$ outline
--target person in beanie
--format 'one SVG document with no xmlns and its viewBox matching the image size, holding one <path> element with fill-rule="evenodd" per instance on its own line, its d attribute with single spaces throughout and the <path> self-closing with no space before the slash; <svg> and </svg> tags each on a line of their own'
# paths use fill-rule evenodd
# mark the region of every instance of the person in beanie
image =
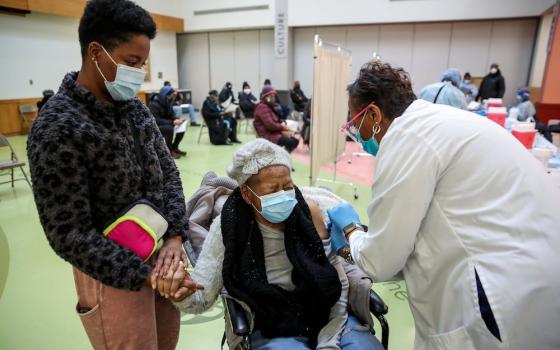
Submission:
<svg viewBox="0 0 560 350">
<path fill-rule="evenodd" d="M 193 279 L 205 287 L 193 294 L 175 302 L 178 308 L 187 313 L 201 313 L 213 306 L 222 290 L 249 308 L 252 328 L 251 341 L 254 349 L 288 349 L 293 350 L 322 349 L 338 349 L 347 350 L 370 349 L 379 350 L 383 347 L 363 325 L 368 321 L 361 320 L 348 309 L 354 300 L 349 281 L 342 260 L 333 253 L 320 208 L 312 198 L 305 198 L 291 178 L 291 163 L 289 154 L 282 148 L 264 139 L 257 139 L 245 144 L 235 152 L 227 174 L 240 184 L 229 197 L 224 205 L 220 216 L 216 217 L 211 225 L 193 274 Z M 363 289 L 367 296 L 372 285 L 368 283 Z M 236 342 L 228 338 L 230 346 Z"/>
<path fill-rule="evenodd" d="M 271 86 L 266 86 L 262 89 L 261 96 L 261 103 L 256 106 L 253 124 L 258 136 L 285 148 L 290 154 L 299 145 L 299 139 L 295 138 L 294 133 L 288 129 L 285 122 L 280 120 L 274 111 L 276 92 Z"/>
</svg>

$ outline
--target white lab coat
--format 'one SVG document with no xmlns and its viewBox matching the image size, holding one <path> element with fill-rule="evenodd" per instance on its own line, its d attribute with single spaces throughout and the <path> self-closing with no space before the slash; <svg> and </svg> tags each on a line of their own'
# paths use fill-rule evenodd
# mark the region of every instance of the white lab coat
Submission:
<svg viewBox="0 0 560 350">
<path fill-rule="evenodd" d="M 385 281 L 402 271 L 408 288 L 409 301 L 416 325 L 415 349 L 458 349 L 462 350 L 515 349 L 560 349 L 560 198 L 560 190 L 554 186 L 538 161 L 509 133 L 489 120 L 459 109 L 417 100 L 390 127 L 380 145 L 372 202 L 369 207 L 369 232 L 354 232 L 350 239 L 351 251 L 358 265 L 376 281 Z M 481 317 L 475 278 L 476 269 L 494 314 L 501 336 L 501 343 L 490 333 Z"/>
</svg>

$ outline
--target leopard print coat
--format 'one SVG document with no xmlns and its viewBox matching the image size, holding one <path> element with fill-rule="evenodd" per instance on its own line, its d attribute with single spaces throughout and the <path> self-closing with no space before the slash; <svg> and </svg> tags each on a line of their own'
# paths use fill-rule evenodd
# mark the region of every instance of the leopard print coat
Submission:
<svg viewBox="0 0 560 350">
<path fill-rule="evenodd" d="M 76 83 L 77 71 L 66 75 L 57 94 L 50 99 L 33 124 L 28 141 L 27 149 L 35 199 L 41 223 L 51 246 L 58 255 L 80 270 L 101 282 L 116 288 L 139 290 L 150 272 L 150 267 L 131 251 L 104 237 L 102 230 L 119 215 L 122 210 L 136 200 L 146 198 L 158 207 L 168 220 L 169 227 L 165 237 L 180 235 L 185 241 L 187 224 L 185 216 L 185 202 L 179 173 L 152 115 L 144 104 L 137 99 L 127 102 L 117 102 L 111 103 L 99 100 L 91 93 Z M 139 137 L 143 152 L 143 166 L 136 158 L 131 123 L 139 130 Z"/>
</svg>

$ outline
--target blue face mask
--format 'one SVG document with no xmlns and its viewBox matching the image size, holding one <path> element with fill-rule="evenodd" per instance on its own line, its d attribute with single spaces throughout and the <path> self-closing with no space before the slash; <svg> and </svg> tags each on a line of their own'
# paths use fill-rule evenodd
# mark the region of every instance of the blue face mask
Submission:
<svg viewBox="0 0 560 350">
<path fill-rule="evenodd" d="M 372 138 L 368 140 L 367 141 L 362 138 L 360 133 L 358 128 L 358 130 L 354 135 L 357 141 L 361 144 L 364 151 L 372 155 L 373 156 L 377 156 L 377 154 L 379 149 L 379 145 L 377 141 L 374 136 L 370 137 Z"/>
<path fill-rule="evenodd" d="M 362 145 L 363 150 L 373 156 L 377 156 L 379 148 L 379 144 L 375 138 L 375 134 L 379 132 L 379 127 L 374 128 L 372 137 L 368 140 L 364 140 L 360 134 L 360 130 L 365 119 L 363 118 L 358 128 L 352 127 L 348 131 L 349 135 Z M 367 107 L 352 118 L 354 120 L 367 111 Z"/>
<path fill-rule="evenodd" d="M 280 223 L 285 221 L 289 217 L 297 203 L 295 196 L 295 190 L 281 191 L 266 195 L 260 196 L 253 191 L 248 185 L 247 187 L 252 193 L 260 199 L 261 205 L 261 211 L 258 212 L 268 221 L 272 223 Z M 254 205 L 252 206 L 258 211 Z"/>
<path fill-rule="evenodd" d="M 105 81 L 106 88 L 114 101 L 127 101 L 133 99 L 141 88 L 141 84 L 144 82 L 145 74 L 144 70 L 121 64 L 117 64 L 114 60 L 108 53 L 102 45 L 103 50 L 117 67 L 115 78 L 115 80 L 111 82 L 106 79 L 99 66 L 96 60 L 95 63 L 99 72 Z"/>
</svg>

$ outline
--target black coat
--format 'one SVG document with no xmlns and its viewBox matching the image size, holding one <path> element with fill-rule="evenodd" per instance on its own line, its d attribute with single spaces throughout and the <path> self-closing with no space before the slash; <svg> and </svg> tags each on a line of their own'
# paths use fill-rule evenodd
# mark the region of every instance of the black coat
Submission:
<svg viewBox="0 0 560 350">
<path fill-rule="evenodd" d="M 208 127 L 209 131 L 210 142 L 215 145 L 222 145 L 227 143 L 228 136 L 228 132 L 227 125 L 224 123 L 220 114 L 221 110 L 220 107 L 214 105 L 211 100 L 207 98 L 203 104 L 202 111 L 202 115 Z"/>
<path fill-rule="evenodd" d="M 231 103 L 236 103 L 236 101 L 232 90 L 227 88 L 228 87 L 224 87 L 221 91 L 218 98 L 220 103 L 224 103 L 225 102 L 231 97 Z"/>
<path fill-rule="evenodd" d="M 239 99 L 239 106 L 243 112 L 246 118 L 253 118 L 254 111 L 256 106 L 256 102 L 258 102 L 258 100 L 252 93 L 248 94 L 246 94 L 242 92 L 240 92 L 238 97 Z"/>
<path fill-rule="evenodd" d="M 149 103 L 148 107 L 156 120 L 157 126 L 173 125 L 176 118 L 175 113 L 171 104 L 170 104 L 165 100 L 162 102 L 160 98 L 156 97 Z"/>
<path fill-rule="evenodd" d="M 294 105 L 294 109 L 299 112 L 303 112 L 305 108 L 305 106 L 308 101 L 308 99 L 305 95 L 301 88 L 297 87 L 290 91 L 290 97 Z"/>
<path fill-rule="evenodd" d="M 480 86 L 478 95 L 477 100 L 481 99 L 482 100 L 490 98 L 503 98 L 505 91 L 505 80 L 502 75 L 500 71 L 495 74 L 487 74 L 483 79 Z"/>
</svg>

